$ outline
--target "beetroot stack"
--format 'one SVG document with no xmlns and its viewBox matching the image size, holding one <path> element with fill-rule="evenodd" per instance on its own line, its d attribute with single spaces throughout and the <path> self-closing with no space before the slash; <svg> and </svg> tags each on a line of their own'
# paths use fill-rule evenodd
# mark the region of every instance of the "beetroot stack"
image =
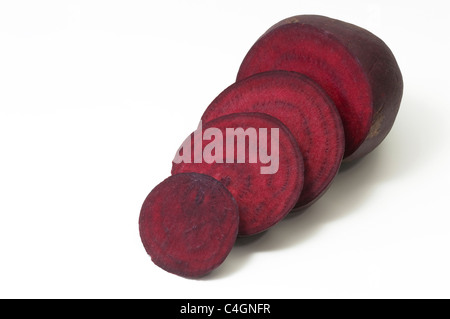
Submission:
<svg viewBox="0 0 450 319">
<path fill-rule="evenodd" d="M 378 146 L 390 131 L 398 112 L 403 90 L 402 75 L 393 54 L 384 42 L 368 31 L 352 24 L 322 16 L 300 15 L 283 20 L 266 31 L 249 50 L 238 71 L 237 80 L 217 96 L 206 109 L 201 119 L 202 126 L 188 137 L 177 152 L 170 177 L 154 188 L 143 204 L 139 220 L 139 230 L 144 247 L 156 265 L 174 274 L 191 278 L 203 276 L 219 266 L 229 253 L 237 236 L 249 236 L 265 231 L 285 217 L 290 211 L 303 209 L 314 203 L 327 189 L 338 172 L 341 162 L 362 158 Z"/>
</svg>

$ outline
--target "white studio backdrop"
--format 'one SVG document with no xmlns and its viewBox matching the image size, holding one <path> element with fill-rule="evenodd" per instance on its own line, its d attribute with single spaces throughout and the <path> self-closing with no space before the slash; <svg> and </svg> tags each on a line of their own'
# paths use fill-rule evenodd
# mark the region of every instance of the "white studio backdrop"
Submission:
<svg viewBox="0 0 450 319">
<path fill-rule="evenodd" d="M 444 1 L 93 1 L 0 1 L 0 298 L 415 298 L 450 297 L 450 211 L 448 202 L 450 149 L 448 121 L 450 117 L 448 20 Z M 342 170 L 327 193 L 302 215 L 289 217 L 263 235 L 239 240 L 224 263 L 210 275 L 200 280 L 189 280 L 167 273 L 154 265 L 141 244 L 137 227 L 140 207 L 150 190 L 169 175 L 173 156 L 184 138 L 195 129 L 202 113 L 212 99 L 234 81 L 241 61 L 253 42 L 273 24 L 284 18 L 300 14 L 319 14 L 343 20 L 366 28 L 384 40 L 393 51 L 403 73 L 405 89 L 397 120 L 390 134 L 379 148 L 355 165 Z"/>
</svg>

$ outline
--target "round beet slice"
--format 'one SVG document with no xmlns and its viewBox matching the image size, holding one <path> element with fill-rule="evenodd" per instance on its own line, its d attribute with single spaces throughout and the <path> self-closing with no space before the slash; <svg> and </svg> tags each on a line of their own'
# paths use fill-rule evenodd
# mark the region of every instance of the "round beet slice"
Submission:
<svg viewBox="0 0 450 319">
<path fill-rule="evenodd" d="M 220 181 L 231 193 L 238 204 L 240 218 L 238 234 L 242 236 L 251 235 L 262 232 L 278 222 L 289 213 L 297 201 L 302 190 L 304 169 L 302 156 L 294 138 L 287 128 L 279 120 L 266 114 L 258 113 L 237 113 L 217 118 L 203 125 L 187 139 L 177 154 L 191 151 L 190 157 L 181 161 L 174 159 L 172 174 L 184 172 L 196 172 L 209 175 Z M 195 141 L 201 131 L 200 147 L 196 147 Z M 210 143 L 221 143 L 217 144 L 213 152 Z M 270 155 L 270 161 L 265 155 Z"/>
<path fill-rule="evenodd" d="M 279 71 L 270 71 L 257 74 L 233 84 L 223 91 L 208 107 L 201 118 L 204 122 L 228 114 L 242 112 L 259 112 L 268 114 L 279 119 L 292 133 L 298 144 L 304 159 L 304 185 L 302 193 L 295 207 L 300 208 L 308 206 L 320 197 L 328 187 L 338 171 L 344 154 L 344 133 L 341 120 L 338 112 L 332 101 L 318 85 L 305 76 L 295 72 Z"/>
<path fill-rule="evenodd" d="M 322 86 L 335 103 L 340 113 L 344 127 L 346 139 L 345 158 L 349 160 L 362 157 L 379 145 L 389 132 L 393 124 L 399 108 L 403 90 L 402 76 L 394 55 L 385 43 L 373 34 L 363 28 L 341 21 L 322 16 L 310 15 L 300 15 L 280 21 L 259 38 L 249 51 L 241 65 L 236 79 L 240 80 L 257 73 L 272 70 L 283 70 L 299 72 L 308 76 Z"/>
<path fill-rule="evenodd" d="M 221 183 L 209 176 L 195 173 L 184 173 L 171 176 L 155 187 L 144 201 L 139 218 L 139 227 L 142 243 L 156 265 L 167 271 L 184 277 L 193 278 L 205 275 L 220 265 L 228 255 L 236 239 L 239 221 L 239 216 L 237 204 L 230 193 Z"/>
</svg>

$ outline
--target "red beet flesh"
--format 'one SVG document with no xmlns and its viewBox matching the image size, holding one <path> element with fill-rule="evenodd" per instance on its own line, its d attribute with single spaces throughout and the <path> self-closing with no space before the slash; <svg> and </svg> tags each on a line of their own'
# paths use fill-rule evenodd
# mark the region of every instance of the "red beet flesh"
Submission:
<svg viewBox="0 0 450 319">
<path fill-rule="evenodd" d="M 337 173 L 341 163 L 344 152 L 344 133 L 339 113 L 331 100 L 321 88 L 311 80 L 304 76 L 295 72 L 277 71 L 271 71 L 258 74 L 240 81 L 228 87 L 212 102 L 202 116 L 202 120 L 206 122 L 223 115 L 241 112 L 259 112 L 268 114 L 279 119 L 288 128 L 295 138 L 303 156 L 305 171 L 303 191 L 297 203 L 296 208 L 308 206 L 323 194 Z"/>
<path fill-rule="evenodd" d="M 195 173 L 186 173 L 171 176 L 155 187 L 144 201 L 139 218 L 139 227 L 141 239 L 146 250 L 155 264 L 167 271 L 185 277 L 199 277 L 208 273 L 220 265 L 228 255 L 236 239 L 239 221 L 238 207 L 230 192 L 219 182 L 209 176 Z"/>
<path fill-rule="evenodd" d="M 244 58 L 237 76 L 238 81 L 257 73 L 273 70 L 283 70 L 299 72 L 308 76 L 320 85 L 334 101 L 340 113 L 344 127 L 346 139 L 345 157 L 349 160 L 362 157 L 379 145 L 389 132 L 393 124 L 399 108 L 403 89 L 402 75 L 391 51 L 383 41 L 368 31 L 352 24 L 322 16 L 308 15 L 300 15 L 280 21 L 259 38 Z"/>
<path fill-rule="evenodd" d="M 278 170 L 272 174 L 261 174 L 261 168 L 270 165 L 262 162 L 259 156 L 254 164 L 249 162 L 249 152 L 250 138 L 246 138 L 245 147 L 245 159 L 244 163 L 238 163 L 237 141 L 235 144 L 233 157 L 227 152 L 225 142 L 222 149 L 223 162 L 205 160 L 201 163 L 194 163 L 195 156 L 194 133 L 190 142 L 191 150 L 191 163 L 182 162 L 173 164 L 172 174 L 183 172 L 196 172 L 209 175 L 220 181 L 231 193 L 238 204 L 240 217 L 239 228 L 239 235 L 243 236 L 252 235 L 264 231 L 282 219 L 294 206 L 298 199 L 302 189 L 304 169 L 302 156 L 294 138 L 287 128 L 278 120 L 266 114 L 258 113 L 238 113 L 217 118 L 207 123 L 203 123 L 202 133 L 211 128 L 218 129 L 225 138 L 227 129 L 233 129 L 242 128 L 245 132 L 254 128 L 258 136 L 258 144 L 262 139 L 259 128 L 267 128 L 267 144 L 266 154 L 273 156 L 278 156 L 279 161 Z M 272 145 L 272 129 L 278 129 L 279 139 L 279 153 Z M 203 139 L 200 151 L 204 155 L 205 148 L 212 141 Z"/>
</svg>

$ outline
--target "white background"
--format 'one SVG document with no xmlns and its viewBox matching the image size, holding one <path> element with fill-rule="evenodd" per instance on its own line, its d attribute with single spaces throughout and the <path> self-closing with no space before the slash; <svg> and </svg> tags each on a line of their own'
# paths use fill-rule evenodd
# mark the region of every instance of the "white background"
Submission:
<svg viewBox="0 0 450 319">
<path fill-rule="evenodd" d="M 450 109 L 448 14 L 443 1 L 93 1 L 4 1 L 0 2 L 0 298 L 370 298 L 450 297 L 449 121 Z M 398 118 L 390 134 L 379 148 L 361 161 L 339 173 L 329 191 L 304 214 L 288 218 L 261 236 L 238 241 L 226 261 L 210 275 L 200 280 L 189 280 L 167 273 L 154 265 L 142 246 L 138 231 L 138 218 L 141 205 L 149 191 L 170 174 L 171 162 L 177 148 L 188 134 L 195 129 L 203 110 L 216 95 L 233 82 L 242 59 L 255 40 L 273 24 L 286 17 L 305 13 L 326 15 L 362 26 L 382 38 L 394 52 L 404 76 L 405 90 Z"/>
</svg>

